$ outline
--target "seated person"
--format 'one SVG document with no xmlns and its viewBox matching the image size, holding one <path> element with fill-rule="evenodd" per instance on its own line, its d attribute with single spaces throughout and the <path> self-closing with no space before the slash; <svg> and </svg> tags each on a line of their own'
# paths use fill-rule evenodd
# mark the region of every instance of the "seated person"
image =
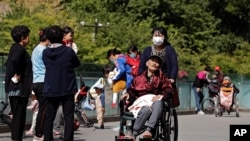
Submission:
<svg viewBox="0 0 250 141">
<path fill-rule="evenodd" d="M 147 69 L 147 70 L 140 75 L 136 76 L 127 92 L 127 93 L 123 94 L 121 98 L 122 99 L 126 98 L 126 100 L 132 99 L 136 99 L 142 96 L 144 96 L 148 94 L 152 94 L 156 95 L 152 97 L 152 104 L 149 108 L 149 106 L 143 106 L 138 113 L 138 114 L 134 123 L 132 137 L 129 137 L 134 140 L 137 137 L 147 121 L 146 127 L 147 127 L 145 131 L 142 135 L 143 135 L 143 138 L 152 138 L 152 131 L 154 130 L 157 123 L 160 118 L 163 111 L 163 100 L 166 100 L 173 89 L 171 83 L 167 77 L 168 76 L 164 75 L 160 68 L 162 61 L 160 57 L 155 55 L 149 57 L 146 63 Z"/>
<path fill-rule="evenodd" d="M 223 79 L 221 87 L 233 87 L 234 89 L 234 94 L 238 94 L 240 92 L 238 88 L 233 84 L 230 77 L 229 76 L 225 76 Z"/>
</svg>

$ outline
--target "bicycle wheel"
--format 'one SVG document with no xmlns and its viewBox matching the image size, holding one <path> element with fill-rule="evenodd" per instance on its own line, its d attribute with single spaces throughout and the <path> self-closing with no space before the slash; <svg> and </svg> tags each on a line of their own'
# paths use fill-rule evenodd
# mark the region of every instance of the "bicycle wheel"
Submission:
<svg viewBox="0 0 250 141">
<path fill-rule="evenodd" d="M 215 106 L 215 104 L 213 99 L 211 98 L 207 98 L 209 99 L 204 99 L 201 104 L 201 108 L 205 113 L 206 114 L 214 114 L 215 110 L 214 112 Z"/>
</svg>

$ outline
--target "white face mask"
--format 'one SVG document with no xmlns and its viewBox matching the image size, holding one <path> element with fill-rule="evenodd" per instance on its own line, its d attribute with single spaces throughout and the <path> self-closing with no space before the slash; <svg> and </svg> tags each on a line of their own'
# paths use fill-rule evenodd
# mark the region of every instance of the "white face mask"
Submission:
<svg viewBox="0 0 250 141">
<path fill-rule="evenodd" d="M 163 44 L 164 40 L 164 37 L 153 37 L 153 40 L 152 38 L 153 43 L 155 46 L 159 46 Z"/>
</svg>

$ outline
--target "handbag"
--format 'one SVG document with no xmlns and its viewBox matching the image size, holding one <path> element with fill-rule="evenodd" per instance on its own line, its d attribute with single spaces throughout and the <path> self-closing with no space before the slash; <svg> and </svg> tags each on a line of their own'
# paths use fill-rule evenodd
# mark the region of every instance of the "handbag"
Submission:
<svg viewBox="0 0 250 141">
<path fill-rule="evenodd" d="M 82 109 L 92 111 L 96 110 L 95 109 L 95 105 L 94 104 L 90 104 L 89 92 L 88 94 L 87 92 L 87 96 L 86 99 L 82 104 Z"/>
<path fill-rule="evenodd" d="M 105 84 L 104 77 L 103 79 L 102 77 L 97 80 L 99 81 L 96 81 L 94 85 L 92 85 L 89 91 L 89 93 L 92 98 L 96 98 L 97 96 L 97 94 L 94 88 L 95 87 L 101 85 L 105 86 Z"/>
</svg>

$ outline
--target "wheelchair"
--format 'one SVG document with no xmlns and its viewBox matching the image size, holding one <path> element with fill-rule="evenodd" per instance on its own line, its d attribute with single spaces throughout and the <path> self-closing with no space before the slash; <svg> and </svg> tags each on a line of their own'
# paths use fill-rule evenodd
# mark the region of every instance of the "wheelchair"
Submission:
<svg viewBox="0 0 250 141">
<path fill-rule="evenodd" d="M 229 116 L 231 112 L 235 112 L 236 113 L 236 117 L 239 117 L 239 102 L 237 96 L 237 92 L 236 94 L 233 87 L 221 87 L 220 90 L 217 100 L 215 103 L 215 115 L 216 117 L 219 116 L 220 118 L 223 114 L 226 110 Z"/>
<path fill-rule="evenodd" d="M 178 139 L 178 121 L 176 109 L 172 107 L 172 100 L 168 100 L 170 101 L 165 101 L 164 100 L 163 105 L 165 108 L 163 108 L 163 112 L 155 128 L 154 132 L 152 132 L 152 139 L 147 139 L 139 138 L 140 141 L 177 141 Z M 115 141 L 133 141 L 133 139 L 126 138 L 126 136 L 131 136 L 133 131 L 133 127 L 135 120 L 133 113 L 127 111 L 126 101 L 120 101 L 120 115 L 121 119 L 120 120 L 120 124 L 119 135 L 117 136 L 115 136 Z M 146 126 L 138 133 L 140 134 L 144 132 L 146 128 Z"/>
</svg>

